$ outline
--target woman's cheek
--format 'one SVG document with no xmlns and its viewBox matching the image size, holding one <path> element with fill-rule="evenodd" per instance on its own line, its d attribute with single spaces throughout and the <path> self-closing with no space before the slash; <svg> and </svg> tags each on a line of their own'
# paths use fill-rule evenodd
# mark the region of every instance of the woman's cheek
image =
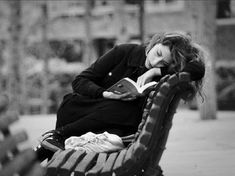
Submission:
<svg viewBox="0 0 235 176">
<path fill-rule="evenodd" d="M 150 66 L 150 61 L 148 56 L 145 63 L 146 68 L 148 68 L 149 70 Z"/>
</svg>

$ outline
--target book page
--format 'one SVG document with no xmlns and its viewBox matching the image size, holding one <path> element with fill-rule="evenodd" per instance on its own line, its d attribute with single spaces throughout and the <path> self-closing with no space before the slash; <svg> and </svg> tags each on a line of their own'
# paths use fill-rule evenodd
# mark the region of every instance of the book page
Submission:
<svg viewBox="0 0 235 176">
<path fill-rule="evenodd" d="M 140 88 L 135 81 L 131 80 L 132 79 L 125 77 L 127 78 L 124 78 L 120 80 L 112 86 L 106 90 L 113 92 L 117 94 L 121 94 L 129 92 L 132 94 L 130 95 L 136 95 L 134 96 L 142 94 L 145 90 L 152 86 L 156 84 L 156 82 L 151 82 L 146 84 Z"/>
<path fill-rule="evenodd" d="M 143 93 L 146 89 L 153 86 L 157 84 L 157 82 L 153 81 L 148 83 L 147 83 L 138 89 L 139 93 Z"/>
</svg>

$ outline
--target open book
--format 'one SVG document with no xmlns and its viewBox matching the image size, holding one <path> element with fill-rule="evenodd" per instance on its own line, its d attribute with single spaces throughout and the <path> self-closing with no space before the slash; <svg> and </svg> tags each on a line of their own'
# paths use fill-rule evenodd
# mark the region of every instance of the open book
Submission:
<svg viewBox="0 0 235 176">
<path fill-rule="evenodd" d="M 132 96 L 139 96 L 144 94 L 148 92 L 145 92 L 154 86 L 158 83 L 154 81 L 148 83 L 143 86 L 139 87 L 135 81 L 131 80 L 131 79 L 126 77 L 120 80 L 112 86 L 106 90 L 117 94 L 121 94 L 125 93 L 130 92 Z"/>
</svg>

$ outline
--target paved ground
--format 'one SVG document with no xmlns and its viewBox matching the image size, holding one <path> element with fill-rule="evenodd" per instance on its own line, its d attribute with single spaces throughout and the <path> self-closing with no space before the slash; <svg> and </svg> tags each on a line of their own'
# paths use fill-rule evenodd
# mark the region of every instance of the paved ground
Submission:
<svg viewBox="0 0 235 176">
<path fill-rule="evenodd" d="M 218 120 L 200 121 L 198 111 L 178 110 L 173 122 L 174 124 L 171 130 L 166 149 L 160 163 L 166 176 L 235 176 L 235 137 L 234 139 L 235 131 L 235 112 L 218 112 Z M 45 116 L 23 116 L 19 122 L 12 126 L 12 132 L 17 131 L 23 128 L 28 132 L 29 136 L 28 142 L 22 145 L 21 148 L 35 146 L 37 143 L 37 137 L 42 133 L 54 127 L 55 121 L 55 115 L 47 115 Z"/>
</svg>

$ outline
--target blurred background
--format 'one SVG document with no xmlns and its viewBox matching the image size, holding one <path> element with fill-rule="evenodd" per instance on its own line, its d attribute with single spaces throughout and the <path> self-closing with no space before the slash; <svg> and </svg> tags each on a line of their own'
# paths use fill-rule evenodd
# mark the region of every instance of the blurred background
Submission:
<svg viewBox="0 0 235 176">
<path fill-rule="evenodd" d="M 182 31 L 188 33 L 194 39 L 204 46 L 209 52 L 209 56 L 206 62 L 209 70 L 206 74 L 205 86 L 204 91 L 206 96 L 205 101 L 206 106 L 202 106 L 202 118 L 216 118 L 216 110 L 235 110 L 235 16 L 235 0 L 208 0 L 204 1 L 190 0 L 68 0 L 14 0 L 8 1 L 0 0 L 0 91 L 9 97 L 10 101 L 10 108 L 19 112 L 23 115 L 28 114 L 54 114 L 56 111 L 64 95 L 71 91 L 71 82 L 77 74 L 78 74 L 108 50 L 117 44 L 124 43 L 144 43 L 157 32 L 174 31 Z M 198 109 L 197 100 L 191 102 L 188 108 L 193 109 Z"/>
</svg>

